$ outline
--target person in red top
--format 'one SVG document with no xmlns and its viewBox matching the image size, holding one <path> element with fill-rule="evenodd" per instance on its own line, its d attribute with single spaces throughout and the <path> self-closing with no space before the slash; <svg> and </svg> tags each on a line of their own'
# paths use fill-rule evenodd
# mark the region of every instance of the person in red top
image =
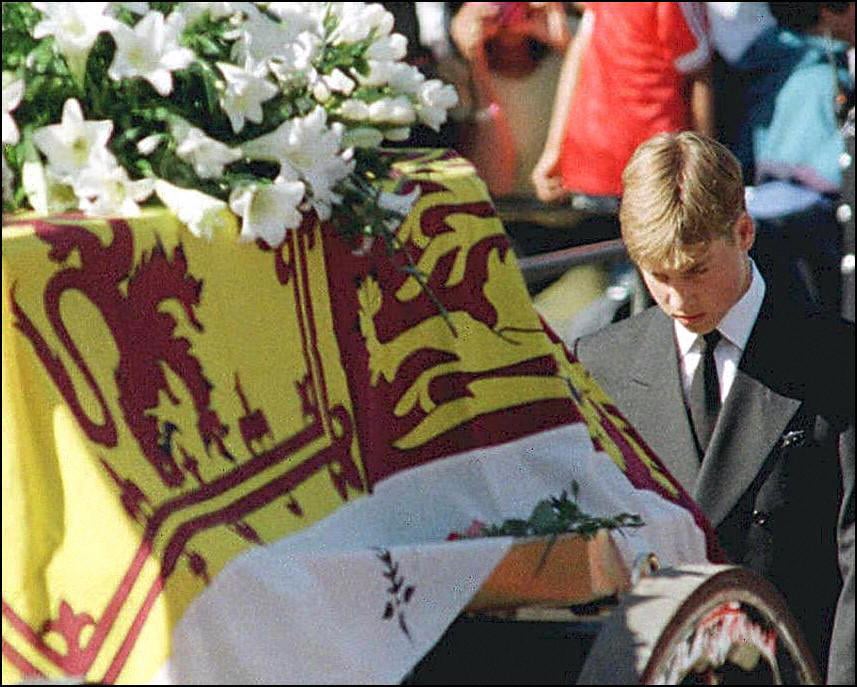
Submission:
<svg viewBox="0 0 857 687">
<path fill-rule="evenodd" d="M 621 173 L 637 146 L 655 134 L 692 129 L 711 136 L 713 128 L 712 95 L 708 70 L 711 54 L 704 2 L 595 2 L 585 4 L 583 21 L 567 54 L 557 89 L 546 145 L 531 177 L 539 198 L 546 202 L 559 199 L 569 193 L 591 196 L 622 196 Z"/>
</svg>

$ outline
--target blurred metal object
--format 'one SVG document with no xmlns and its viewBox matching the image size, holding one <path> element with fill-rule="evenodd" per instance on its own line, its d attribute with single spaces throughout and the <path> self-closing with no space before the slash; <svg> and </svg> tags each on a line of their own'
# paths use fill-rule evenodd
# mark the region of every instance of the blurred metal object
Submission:
<svg viewBox="0 0 857 687">
<path fill-rule="evenodd" d="M 854 216 L 855 194 L 855 166 L 854 162 L 855 148 L 855 111 L 852 106 L 842 130 L 847 152 L 840 157 L 840 165 L 843 171 L 842 204 L 837 212 L 837 216 L 842 228 L 842 260 L 841 264 L 842 282 L 842 316 L 853 322 L 855 318 L 855 221 Z"/>
<path fill-rule="evenodd" d="M 521 196 L 509 196 L 495 199 L 495 206 L 498 214 L 504 223 L 511 222 L 529 223 L 551 228 L 572 228 L 583 219 L 595 215 L 616 215 L 618 211 L 618 200 L 613 197 L 570 195 L 564 200 L 557 203 L 546 204 L 533 197 Z"/>
<path fill-rule="evenodd" d="M 621 596 L 619 604 L 602 624 L 578 678 L 578 684 L 596 685 L 639 684 L 822 684 L 817 666 L 795 620 L 777 589 L 768 581 L 745 568 L 709 564 L 663 568 L 642 577 L 630 592 Z"/>
<path fill-rule="evenodd" d="M 623 257 L 627 254 L 623 242 L 619 239 L 586 245 L 573 247 L 525 257 L 519 258 L 518 263 L 527 283 L 546 280 L 559 277 L 572 267 L 584 264 Z"/>
<path fill-rule="evenodd" d="M 662 567 L 656 553 L 650 552 L 638 555 L 633 564 L 631 572 L 631 585 L 636 586 L 643 577 L 651 576 Z"/>
<path fill-rule="evenodd" d="M 536 293 L 577 266 L 599 263 L 628 263 L 630 274 L 608 287 L 601 309 L 609 309 L 612 317 L 621 308 L 627 307 L 625 316 L 640 313 L 652 304 L 649 294 L 638 273 L 631 268 L 625 247 L 619 236 L 618 210 L 619 198 L 604 196 L 589 196 L 574 194 L 566 197 L 561 203 L 544 204 L 536 198 L 512 196 L 494 199 L 497 213 L 509 233 L 518 258 L 518 263 L 531 294 Z"/>
</svg>

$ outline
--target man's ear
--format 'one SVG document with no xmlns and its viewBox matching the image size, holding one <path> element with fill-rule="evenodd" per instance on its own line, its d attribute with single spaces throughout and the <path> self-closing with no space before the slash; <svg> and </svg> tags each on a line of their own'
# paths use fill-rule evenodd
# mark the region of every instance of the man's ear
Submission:
<svg viewBox="0 0 857 687">
<path fill-rule="evenodd" d="M 744 251 L 749 251 L 753 246 L 755 239 L 755 226 L 753 220 L 745 210 L 741 215 L 736 222 L 734 229 L 734 236 L 736 244 Z"/>
</svg>

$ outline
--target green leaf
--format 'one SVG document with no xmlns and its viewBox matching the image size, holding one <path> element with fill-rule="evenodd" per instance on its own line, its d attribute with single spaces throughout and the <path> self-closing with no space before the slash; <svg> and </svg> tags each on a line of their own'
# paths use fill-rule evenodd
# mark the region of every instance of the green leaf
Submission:
<svg viewBox="0 0 857 687">
<path fill-rule="evenodd" d="M 543 500 L 538 503 L 534 509 L 530 517 L 530 525 L 534 531 L 543 532 L 552 532 L 557 528 L 558 522 L 557 514 L 549 501 Z"/>
<path fill-rule="evenodd" d="M 639 527 L 645 525 L 639 515 L 623 513 L 613 517 L 605 518 L 594 517 L 582 512 L 576 503 L 568 499 L 567 492 L 563 491 L 558 497 L 553 496 L 538 502 L 527 520 L 515 519 L 508 519 L 499 524 L 488 524 L 482 530 L 482 536 L 504 536 L 557 535 L 564 532 L 577 534 L 585 538 L 592 538 L 600 529 L 619 530 L 624 527 Z M 576 499 L 580 489 L 578 483 L 572 482 L 572 491 Z"/>
</svg>

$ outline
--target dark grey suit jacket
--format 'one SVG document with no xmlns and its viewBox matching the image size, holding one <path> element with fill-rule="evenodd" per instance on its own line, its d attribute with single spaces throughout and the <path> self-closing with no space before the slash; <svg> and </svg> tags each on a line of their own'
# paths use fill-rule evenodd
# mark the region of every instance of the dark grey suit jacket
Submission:
<svg viewBox="0 0 857 687">
<path fill-rule="evenodd" d="M 829 663 L 829 682 L 854 685 L 854 537 L 855 533 L 854 478 L 855 327 L 832 317 L 806 313 L 768 294 L 742 357 L 736 379 L 724 404 L 702 465 L 698 459 L 683 398 L 672 321 L 656 307 L 579 340 L 574 352 L 678 480 L 692 494 L 715 528 L 721 545 L 731 560 L 765 576 L 783 593 L 793 614 L 798 619 L 823 672 Z"/>
</svg>

